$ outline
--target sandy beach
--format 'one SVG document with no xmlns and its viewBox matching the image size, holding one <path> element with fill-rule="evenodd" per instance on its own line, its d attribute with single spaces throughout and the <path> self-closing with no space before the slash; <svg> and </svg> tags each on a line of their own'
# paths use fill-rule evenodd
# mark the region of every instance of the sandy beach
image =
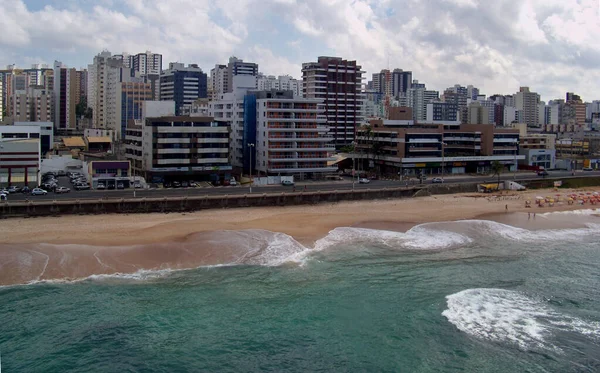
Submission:
<svg viewBox="0 0 600 373">
<path fill-rule="evenodd" d="M 94 274 L 129 273 L 145 269 L 169 268 L 174 269 L 235 262 L 249 253 L 252 246 L 265 246 L 272 237 L 240 234 L 242 230 L 261 230 L 284 233 L 307 247 L 336 227 L 356 227 L 400 231 L 405 231 L 419 223 L 472 219 L 487 219 L 531 230 L 581 227 L 583 223 L 572 219 L 531 219 L 528 214 L 578 209 L 596 209 L 591 205 L 569 205 L 565 202 L 558 202 L 552 207 L 539 207 L 525 208 L 525 200 L 534 201 L 536 196 L 549 196 L 557 193 L 553 190 L 536 190 L 521 192 L 506 192 L 502 194 L 466 194 L 440 195 L 408 199 L 348 202 L 329 204 L 283 207 L 210 210 L 189 213 L 73 216 L 2 220 L 1 224 L 0 255 L 0 285 L 59 278 L 81 278 Z M 239 241 L 239 245 L 224 245 L 220 243 L 234 239 Z M 585 188 L 576 191 L 588 193 L 600 190 L 600 188 Z M 563 196 L 573 190 L 559 190 Z"/>
</svg>

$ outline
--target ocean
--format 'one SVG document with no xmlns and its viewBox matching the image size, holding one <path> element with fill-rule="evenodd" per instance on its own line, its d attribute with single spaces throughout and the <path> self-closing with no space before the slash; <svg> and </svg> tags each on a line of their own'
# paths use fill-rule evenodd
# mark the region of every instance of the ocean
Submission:
<svg viewBox="0 0 600 373">
<path fill-rule="evenodd" d="M 560 219 L 583 221 L 580 228 L 528 230 L 486 220 L 473 220 L 417 225 L 405 233 L 363 228 L 337 228 L 308 248 L 284 234 L 258 230 L 220 233 L 213 237 L 211 244 L 244 246 L 244 255 L 232 263 L 175 271 L 164 269 L 127 274 L 99 275 L 75 281 L 51 281 L 0 287 L 0 349 L 3 372 L 301 372 L 324 371 L 433 372 L 600 372 L 600 226 L 591 212 L 561 213 Z M 538 214 L 537 219 L 553 218 Z"/>
</svg>

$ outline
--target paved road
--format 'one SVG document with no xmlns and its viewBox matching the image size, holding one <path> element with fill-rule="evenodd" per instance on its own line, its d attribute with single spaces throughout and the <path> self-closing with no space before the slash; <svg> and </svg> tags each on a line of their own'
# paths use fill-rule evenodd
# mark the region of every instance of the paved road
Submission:
<svg viewBox="0 0 600 373">
<path fill-rule="evenodd" d="M 136 190 L 136 198 L 196 196 L 211 195 L 223 195 L 246 194 L 250 193 L 249 187 L 243 186 L 230 187 L 182 188 Z M 84 199 L 115 198 L 133 198 L 133 189 L 126 190 L 104 190 L 72 191 L 66 194 L 55 194 L 51 192 L 44 196 L 31 196 L 19 194 L 9 195 L 9 201 L 21 201 L 27 199 L 33 200 Z M 340 181 L 323 183 L 309 182 L 296 184 L 296 191 L 304 190 L 304 186 L 310 191 L 352 190 L 353 186 L 350 178 Z M 496 182 L 498 177 L 490 176 L 452 176 L 445 179 L 446 183 L 473 183 Z M 378 188 L 404 186 L 406 182 L 401 182 L 397 180 L 374 180 L 367 184 L 354 183 L 354 189 Z M 252 188 L 252 193 L 272 193 L 291 192 L 294 187 L 286 186 L 265 186 Z M 533 173 L 520 173 L 516 175 L 516 181 L 533 180 L 543 179 Z M 571 177 L 571 173 L 564 171 L 552 171 L 547 178 Z M 600 172 L 580 172 L 576 172 L 576 177 L 600 177 Z M 502 174 L 499 180 L 514 180 L 514 174 Z M 408 182 L 409 186 L 419 185 L 413 180 Z M 431 184 L 431 177 L 425 182 Z"/>
</svg>

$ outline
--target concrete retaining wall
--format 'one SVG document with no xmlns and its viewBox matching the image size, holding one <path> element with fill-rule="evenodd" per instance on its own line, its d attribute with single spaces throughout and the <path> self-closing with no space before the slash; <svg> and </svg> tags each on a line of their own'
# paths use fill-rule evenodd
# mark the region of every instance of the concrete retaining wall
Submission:
<svg viewBox="0 0 600 373">
<path fill-rule="evenodd" d="M 411 197 L 422 188 L 384 188 L 382 189 L 363 189 L 352 191 L 301 192 L 283 193 L 257 193 L 242 195 L 222 195 L 183 197 L 120 199 L 81 200 L 34 201 L 24 202 L 9 202 L 0 204 L 0 218 L 17 217 L 56 216 L 68 214 L 136 213 L 163 212 L 180 212 L 210 209 L 264 206 L 282 206 L 308 204 L 329 203 L 356 200 L 368 200 Z"/>
</svg>

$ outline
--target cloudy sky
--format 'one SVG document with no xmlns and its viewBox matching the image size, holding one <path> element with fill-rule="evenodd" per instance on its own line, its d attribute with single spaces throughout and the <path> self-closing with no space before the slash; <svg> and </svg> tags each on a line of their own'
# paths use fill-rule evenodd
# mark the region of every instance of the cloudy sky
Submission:
<svg viewBox="0 0 600 373">
<path fill-rule="evenodd" d="M 14 63 L 26 67 L 33 63 L 49 63 L 57 59 L 72 67 L 86 66 L 99 51 L 107 49 L 114 53 L 137 53 L 149 50 L 163 54 L 163 64 L 173 61 L 197 63 L 207 71 L 217 63 L 224 63 L 230 55 L 259 63 L 260 72 L 274 75 L 287 74 L 300 78 L 300 63 L 316 60 L 318 55 L 333 55 L 357 60 L 370 75 L 386 67 L 413 70 L 413 77 L 427 84 L 430 89 L 442 90 L 457 83 L 464 85 L 473 84 L 489 95 L 496 93 L 515 93 L 520 85 L 525 85 L 542 94 L 542 99 L 563 98 L 566 91 L 574 91 L 588 101 L 600 98 L 600 36 L 600 0 L 189 0 L 0 0 L 0 11 L 4 22 L 0 37 L 0 66 Z"/>
</svg>

